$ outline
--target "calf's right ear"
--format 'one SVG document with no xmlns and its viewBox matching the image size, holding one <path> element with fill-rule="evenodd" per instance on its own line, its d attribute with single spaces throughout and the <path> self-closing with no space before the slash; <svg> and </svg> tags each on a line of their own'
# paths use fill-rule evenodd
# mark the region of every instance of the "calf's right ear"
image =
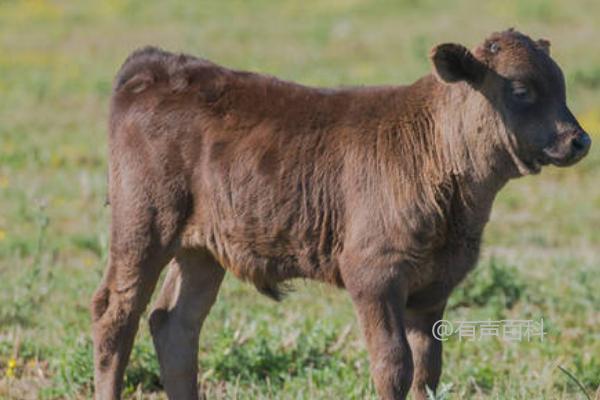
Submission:
<svg viewBox="0 0 600 400">
<path fill-rule="evenodd" d="M 465 47 L 459 44 L 449 43 L 436 46 L 432 49 L 430 55 L 433 65 L 435 73 L 440 80 L 447 83 L 452 83 L 460 81 L 464 81 L 476 85 L 482 82 L 485 74 L 486 69 L 485 65 L 475 58 L 473 54 Z"/>
</svg>

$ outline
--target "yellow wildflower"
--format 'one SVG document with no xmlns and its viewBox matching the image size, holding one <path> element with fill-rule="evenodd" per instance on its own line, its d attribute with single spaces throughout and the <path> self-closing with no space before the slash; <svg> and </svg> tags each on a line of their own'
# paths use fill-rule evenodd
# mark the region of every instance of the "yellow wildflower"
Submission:
<svg viewBox="0 0 600 400">
<path fill-rule="evenodd" d="M 93 258 L 89 257 L 85 257 L 83 260 L 83 262 L 84 266 L 89 267 L 95 265 L 95 260 Z"/>
<path fill-rule="evenodd" d="M 7 368 L 5 373 L 6 377 L 10 378 L 14 377 L 15 373 L 15 368 L 16 370 L 17 363 L 15 358 L 10 358 L 7 364 Z"/>
<path fill-rule="evenodd" d="M 6 232 L 4 230 L 0 229 L 0 241 L 3 241 L 6 237 Z"/>
</svg>

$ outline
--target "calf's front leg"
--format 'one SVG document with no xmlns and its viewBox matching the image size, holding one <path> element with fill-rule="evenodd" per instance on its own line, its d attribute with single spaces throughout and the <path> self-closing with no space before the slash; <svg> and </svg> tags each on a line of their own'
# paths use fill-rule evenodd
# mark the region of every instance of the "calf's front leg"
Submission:
<svg viewBox="0 0 600 400">
<path fill-rule="evenodd" d="M 371 374 L 379 397 L 384 400 L 401 400 L 405 399 L 410 389 L 413 377 L 413 364 L 411 352 L 405 330 L 405 292 L 398 278 L 392 276 L 382 280 L 380 276 L 373 280 L 367 279 L 361 274 L 355 278 L 345 279 L 354 281 L 346 286 L 350 294 L 364 334 L 370 359 Z"/>
</svg>

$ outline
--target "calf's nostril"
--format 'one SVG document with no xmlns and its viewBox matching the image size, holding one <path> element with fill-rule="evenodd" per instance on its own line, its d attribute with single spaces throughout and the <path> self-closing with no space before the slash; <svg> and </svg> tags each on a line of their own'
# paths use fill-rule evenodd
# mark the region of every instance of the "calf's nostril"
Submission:
<svg viewBox="0 0 600 400">
<path fill-rule="evenodd" d="M 574 150 L 578 151 L 582 151 L 586 149 L 590 146 L 591 140 L 589 136 L 585 133 L 577 135 L 573 138 L 571 144 Z"/>
</svg>

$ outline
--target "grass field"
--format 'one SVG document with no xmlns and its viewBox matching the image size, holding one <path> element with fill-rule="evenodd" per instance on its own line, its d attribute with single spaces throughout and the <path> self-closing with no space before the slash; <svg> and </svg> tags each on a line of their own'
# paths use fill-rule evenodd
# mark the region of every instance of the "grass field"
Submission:
<svg viewBox="0 0 600 400">
<path fill-rule="evenodd" d="M 442 380 L 447 399 L 578 399 L 600 398 L 600 85 L 600 3 L 596 0 L 566 2 L 539 0 L 456 1 L 412 0 L 365 2 L 354 0 L 285 2 L 255 1 L 36 1 L 0 0 L 0 399 L 83 398 L 91 397 L 92 367 L 88 304 L 103 271 L 107 255 L 107 224 L 110 208 L 103 206 L 106 193 L 106 118 L 112 77 L 129 52 L 147 43 L 200 55 L 229 66 L 260 71 L 312 85 L 406 84 L 429 71 L 428 49 L 443 41 L 457 41 L 473 46 L 491 32 L 514 26 L 529 34 L 552 40 L 552 53 L 565 72 L 571 107 L 597 141 L 588 158 L 570 170 L 548 169 L 540 175 L 511 182 L 498 198 L 485 237 L 485 247 L 478 268 L 453 296 L 445 318 L 452 321 L 486 319 L 544 319 L 547 334 L 544 341 L 505 342 L 494 338 L 478 341 L 447 340 L 445 347 L 445 368 Z M 295 291 L 283 303 L 275 303 L 257 294 L 253 288 L 228 277 L 203 331 L 200 356 L 201 380 L 209 399 L 363 399 L 376 397 L 369 379 L 367 357 L 347 294 L 312 282 L 297 282 Z M 127 397 L 139 399 L 162 398 L 155 355 L 144 319 L 127 373 Z"/>
</svg>

